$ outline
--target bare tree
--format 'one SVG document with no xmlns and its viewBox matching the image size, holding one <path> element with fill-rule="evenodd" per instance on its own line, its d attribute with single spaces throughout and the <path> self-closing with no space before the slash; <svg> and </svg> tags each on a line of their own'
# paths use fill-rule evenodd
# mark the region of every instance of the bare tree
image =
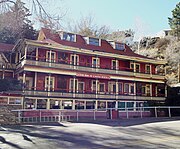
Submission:
<svg viewBox="0 0 180 149">
<path fill-rule="evenodd" d="M 43 26 L 47 28 L 54 29 L 59 29 L 61 27 L 61 23 L 62 19 L 65 14 L 65 13 L 58 14 L 54 15 L 47 12 L 44 6 L 44 3 L 50 4 L 48 0 L 29 0 L 29 9 L 31 8 L 31 12 L 30 13 L 40 22 L 41 26 Z M 20 0 L 0 0 L 0 12 L 3 13 L 11 10 L 12 7 L 15 7 L 18 1 L 22 1 Z M 27 2 L 28 0 L 21 0 Z"/>
<path fill-rule="evenodd" d="M 68 24 L 68 30 L 70 30 L 72 32 L 80 34 L 86 36 L 98 37 L 99 38 L 106 39 L 108 36 L 110 29 L 105 25 L 99 26 L 95 23 L 94 22 L 94 17 L 91 15 L 89 15 L 85 17 L 83 15 L 80 20 L 81 21 L 75 21 L 77 22 L 71 21 L 72 22 Z"/>
</svg>

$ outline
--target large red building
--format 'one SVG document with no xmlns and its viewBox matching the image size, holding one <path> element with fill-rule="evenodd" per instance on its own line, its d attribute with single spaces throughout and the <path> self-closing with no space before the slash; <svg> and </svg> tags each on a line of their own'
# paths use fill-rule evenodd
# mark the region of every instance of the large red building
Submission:
<svg viewBox="0 0 180 149">
<path fill-rule="evenodd" d="M 150 102 L 164 102 L 166 94 L 165 75 L 161 72 L 157 72 L 157 67 L 164 66 L 165 62 L 161 60 L 152 59 L 136 54 L 125 44 L 92 37 L 87 37 L 76 34 L 65 32 L 55 32 L 48 29 L 40 29 L 38 40 L 26 40 L 20 41 L 12 48 L 11 55 L 15 55 L 15 66 L 12 62 L 8 62 L 14 66 L 12 72 L 12 76 L 23 82 L 23 90 L 19 98 L 17 103 L 21 104 L 23 108 L 28 109 L 88 109 L 111 108 L 120 108 L 146 106 Z"/>
</svg>

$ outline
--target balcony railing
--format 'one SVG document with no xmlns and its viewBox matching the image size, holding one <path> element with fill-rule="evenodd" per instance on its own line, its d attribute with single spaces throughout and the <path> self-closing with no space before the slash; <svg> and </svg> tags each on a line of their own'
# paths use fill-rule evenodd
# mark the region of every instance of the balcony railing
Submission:
<svg viewBox="0 0 180 149">
<path fill-rule="evenodd" d="M 39 60 L 35 60 L 34 58 L 27 56 L 28 59 L 24 60 L 23 59 L 23 64 L 22 63 L 22 62 L 18 64 L 17 68 L 22 67 L 20 66 L 26 64 L 29 65 L 37 66 L 48 67 L 62 69 L 73 70 L 77 70 L 82 71 L 86 70 L 86 72 L 98 72 L 108 74 L 117 74 L 129 76 L 134 76 L 146 78 L 164 79 L 164 77 L 161 73 L 161 75 L 157 74 L 153 74 L 142 72 L 133 72 L 133 70 L 129 68 L 125 67 L 119 67 L 115 69 L 110 66 L 106 65 L 101 65 L 101 67 L 97 66 L 95 68 L 92 64 L 88 63 L 77 63 L 77 65 L 73 65 L 72 62 L 73 61 L 64 60 L 60 60 L 57 62 L 51 60 L 51 62 L 48 60 L 44 58 L 39 58 Z"/>
<path fill-rule="evenodd" d="M 127 100 L 125 99 L 132 100 L 165 100 L 165 95 L 163 94 L 159 94 L 155 96 L 151 96 L 148 94 L 136 93 L 136 94 L 121 92 L 110 92 L 106 91 L 102 92 L 88 91 L 74 91 L 66 89 L 60 90 L 58 90 L 52 89 L 48 91 L 44 89 L 39 90 L 39 89 L 35 90 L 25 90 L 25 95 L 28 96 L 48 97 L 57 98 L 69 98 L 86 99 L 100 99 L 117 100 Z"/>
</svg>

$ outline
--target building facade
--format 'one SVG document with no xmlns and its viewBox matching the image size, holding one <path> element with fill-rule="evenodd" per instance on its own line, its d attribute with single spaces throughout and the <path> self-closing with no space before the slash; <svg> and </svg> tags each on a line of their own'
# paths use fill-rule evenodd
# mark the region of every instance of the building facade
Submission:
<svg viewBox="0 0 180 149">
<path fill-rule="evenodd" d="M 67 32 L 55 32 L 48 29 L 40 29 L 38 40 L 27 40 L 19 41 L 13 48 L 11 52 L 14 57 L 14 67 L 12 77 L 16 78 L 21 81 L 23 85 L 23 89 L 21 92 L 21 104 L 23 108 L 28 109 L 93 109 L 118 108 L 148 106 L 148 102 L 164 102 L 166 94 L 165 75 L 163 72 L 158 72 L 156 67 L 164 67 L 165 61 L 152 59 L 136 54 L 125 44 L 91 37 L 87 37 Z"/>
</svg>

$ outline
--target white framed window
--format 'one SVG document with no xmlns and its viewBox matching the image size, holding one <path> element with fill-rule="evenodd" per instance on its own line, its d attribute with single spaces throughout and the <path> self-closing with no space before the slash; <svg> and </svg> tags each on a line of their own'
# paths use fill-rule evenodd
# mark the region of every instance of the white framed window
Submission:
<svg viewBox="0 0 180 149">
<path fill-rule="evenodd" d="M 100 63 L 100 58 L 93 57 L 92 60 L 92 67 L 98 68 Z"/>
<path fill-rule="evenodd" d="M 75 91 L 76 93 L 78 90 L 78 79 L 75 79 L 75 86 L 74 83 L 74 79 L 70 79 L 69 90 L 71 92 Z M 75 87 L 75 88 L 74 89 L 74 87 Z"/>
<path fill-rule="evenodd" d="M 123 84 L 124 83 L 120 82 L 118 84 L 118 91 L 120 94 L 123 93 Z"/>
<path fill-rule="evenodd" d="M 119 69 L 118 68 L 119 63 L 118 60 L 112 60 L 111 63 L 111 68 L 115 70 Z"/>
<path fill-rule="evenodd" d="M 150 74 L 151 72 L 151 65 L 147 64 L 145 66 L 145 73 Z"/>
<path fill-rule="evenodd" d="M 98 92 L 98 86 L 99 82 L 98 80 L 96 85 L 96 80 L 92 80 L 91 83 L 91 90 L 92 92 L 96 92 L 96 87 L 97 89 Z"/>
<path fill-rule="evenodd" d="M 76 42 L 76 34 L 69 33 L 65 32 L 62 32 L 61 35 L 61 39 L 64 40 L 74 42 Z"/>
<path fill-rule="evenodd" d="M 138 72 L 139 74 L 140 70 L 140 64 L 136 63 L 135 64 L 135 72 Z"/>
<path fill-rule="evenodd" d="M 118 50 L 124 51 L 125 49 L 125 44 L 121 43 L 115 43 L 115 49 Z"/>
<path fill-rule="evenodd" d="M 134 70 L 134 63 L 132 62 L 130 62 L 130 68 L 133 72 Z"/>
<path fill-rule="evenodd" d="M 116 82 L 109 81 L 108 84 L 108 92 L 111 93 L 116 93 Z"/>
<path fill-rule="evenodd" d="M 85 40 L 87 44 L 98 46 L 101 46 L 101 39 L 90 37 L 84 37 Z"/>
<path fill-rule="evenodd" d="M 56 62 L 56 52 L 50 51 L 46 51 L 46 61 L 49 62 Z"/>
<path fill-rule="evenodd" d="M 78 92 L 83 93 L 84 91 L 84 87 L 85 85 L 84 84 L 86 83 L 82 82 L 78 82 Z"/>
<path fill-rule="evenodd" d="M 79 65 L 79 55 L 73 54 L 71 54 L 70 57 L 70 64 L 75 65 Z"/>
<path fill-rule="evenodd" d="M 105 83 L 99 83 L 99 91 L 100 93 L 104 93 L 105 91 Z"/>
<path fill-rule="evenodd" d="M 124 86 L 124 93 L 127 94 L 134 94 L 135 93 L 134 88 L 134 84 L 129 83 L 125 83 Z"/>
<path fill-rule="evenodd" d="M 45 90 L 48 91 L 54 91 L 55 77 L 53 77 L 49 76 L 51 77 L 47 76 L 45 78 Z M 50 80 L 49 81 L 49 79 L 50 79 Z"/>
</svg>

